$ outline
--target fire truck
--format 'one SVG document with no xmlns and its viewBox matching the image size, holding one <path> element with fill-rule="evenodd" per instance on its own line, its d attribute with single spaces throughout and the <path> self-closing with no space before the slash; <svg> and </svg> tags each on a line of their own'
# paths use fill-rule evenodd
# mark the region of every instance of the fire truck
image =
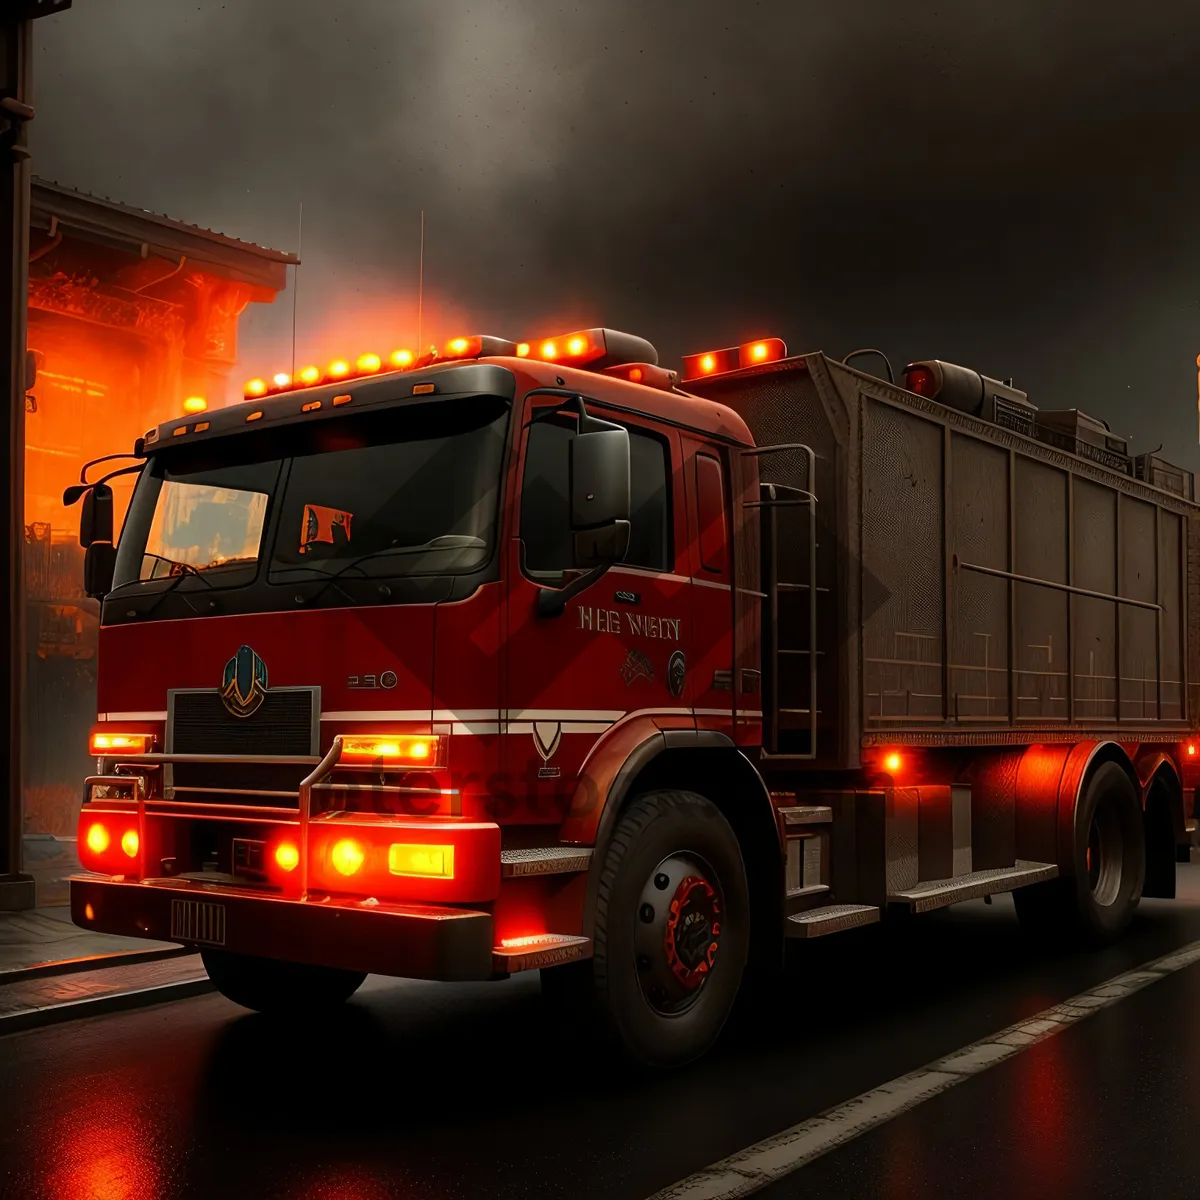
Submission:
<svg viewBox="0 0 1200 1200">
<path fill-rule="evenodd" d="M 1200 516 L 1191 475 L 1129 445 L 1084 412 L 1039 408 L 1012 384 L 933 359 L 875 373 L 768 339 L 690 356 L 675 373 L 641 337 L 597 328 L 525 343 L 474 335 L 422 353 L 371 354 L 248 383 L 244 402 L 160 424 L 127 454 L 88 465 L 63 500 L 80 501 L 86 592 L 102 600 L 97 714 L 77 836 L 85 874 L 71 880 L 72 919 L 83 928 L 197 946 L 215 987 L 243 1007 L 276 1013 L 344 1003 L 368 973 L 443 981 L 500 980 L 537 968 L 548 999 L 585 1013 L 593 1028 L 642 1063 L 669 1067 L 700 1056 L 716 1039 L 748 974 L 776 970 L 790 944 L 1008 891 L 1020 922 L 1041 935 L 1105 942 L 1125 930 L 1142 895 L 1170 897 L 1193 840 L 1200 669 Z M 139 475 L 117 540 L 109 481 L 120 471 Z"/>
</svg>

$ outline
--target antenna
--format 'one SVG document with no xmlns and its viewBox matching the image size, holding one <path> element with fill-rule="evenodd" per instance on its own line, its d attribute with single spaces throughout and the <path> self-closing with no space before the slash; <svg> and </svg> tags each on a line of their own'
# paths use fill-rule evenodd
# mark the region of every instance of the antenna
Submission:
<svg viewBox="0 0 1200 1200">
<path fill-rule="evenodd" d="M 419 262 L 418 293 L 417 320 L 417 337 L 416 342 L 418 358 L 422 353 L 422 316 L 423 294 L 423 257 L 425 222 L 424 210 L 420 212 L 420 239 Z"/>
<path fill-rule="evenodd" d="M 299 209 L 296 262 L 293 271 L 293 296 L 292 329 L 291 379 L 295 380 L 297 314 L 298 294 L 298 278 L 301 254 L 302 238 L 303 204 L 301 200 Z"/>
</svg>

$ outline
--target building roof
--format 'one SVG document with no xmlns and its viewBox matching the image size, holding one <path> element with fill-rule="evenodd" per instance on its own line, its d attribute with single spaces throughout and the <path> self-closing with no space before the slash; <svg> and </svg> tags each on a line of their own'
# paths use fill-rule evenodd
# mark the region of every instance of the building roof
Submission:
<svg viewBox="0 0 1200 1200">
<path fill-rule="evenodd" d="M 206 264 L 225 277 L 278 290 L 286 286 L 286 266 L 299 264 L 298 256 L 259 245 L 52 182 L 36 178 L 32 181 L 31 226 L 55 236 L 61 232 L 133 252 L 143 258 L 153 254 L 176 260 L 186 256 L 188 261 Z"/>
</svg>

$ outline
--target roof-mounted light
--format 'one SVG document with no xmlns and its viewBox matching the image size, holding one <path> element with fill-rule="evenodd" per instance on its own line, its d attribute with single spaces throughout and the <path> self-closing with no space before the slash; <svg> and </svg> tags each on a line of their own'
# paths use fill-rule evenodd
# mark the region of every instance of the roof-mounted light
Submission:
<svg viewBox="0 0 1200 1200">
<path fill-rule="evenodd" d="M 510 356 L 517 352 L 517 344 L 507 339 L 486 335 L 457 336 L 447 342 L 437 357 L 444 359 L 470 359 L 488 356 Z"/>
<path fill-rule="evenodd" d="M 596 370 L 604 370 L 614 366 L 639 364 L 653 366 L 658 363 L 658 354 L 653 345 L 643 338 L 607 328 L 593 328 L 517 344 L 517 356 Z"/>
<path fill-rule="evenodd" d="M 677 373 L 656 365 L 644 363 L 634 363 L 615 366 L 607 368 L 602 373 L 631 382 L 670 392 L 675 386 L 678 378 Z"/>
<path fill-rule="evenodd" d="M 763 365 L 778 361 L 786 357 L 786 345 L 780 338 L 765 338 L 744 343 L 738 346 L 708 351 L 686 356 L 682 359 L 683 379 L 690 380 L 723 374 L 745 368 Z"/>
<path fill-rule="evenodd" d="M 682 377 L 687 380 L 721 374 L 738 369 L 739 363 L 738 346 L 719 350 L 712 350 L 682 357 Z"/>
<path fill-rule="evenodd" d="M 742 344 L 738 349 L 739 353 L 739 362 L 742 367 L 747 367 L 765 364 L 783 359 L 786 355 L 786 346 L 782 339 L 776 338 L 766 338 Z"/>
</svg>

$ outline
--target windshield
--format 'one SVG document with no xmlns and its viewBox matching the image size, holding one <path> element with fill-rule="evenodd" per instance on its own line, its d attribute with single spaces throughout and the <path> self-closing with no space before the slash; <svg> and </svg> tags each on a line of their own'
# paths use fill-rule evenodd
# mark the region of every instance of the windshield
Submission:
<svg viewBox="0 0 1200 1200">
<path fill-rule="evenodd" d="M 170 449 L 153 456 L 137 487 L 118 549 L 114 588 L 143 587 L 172 578 L 186 590 L 201 583 L 218 588 L 317 580 L 464 574 L 479 569 L 491 558 L 509 405 L 494 396 L 384 409 L 386 410 L 251 433 L 219 442 Z M 179 580 L 179 575 L 199 575 L 200 580 Z"/>
<path fill-rule="evenodd" d="M 219 485 L 215 482 L 201 483 L 168 479 L 162 482 L 138 577 L 143 580 L 174 576 L 188 569 L 203 571 L 242 566 L 258 559 L 269 496 L 266 492 Z"/>
</svg>

